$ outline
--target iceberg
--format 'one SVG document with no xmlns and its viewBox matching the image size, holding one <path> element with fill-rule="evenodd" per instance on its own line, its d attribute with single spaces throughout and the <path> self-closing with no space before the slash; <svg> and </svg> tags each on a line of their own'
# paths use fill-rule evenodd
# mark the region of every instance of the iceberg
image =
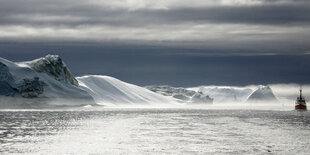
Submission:
<svg viewBox="0 0 310 155">
<path fill-rule="evenodd" d="M 279 103 L 278 99 L 277 99 L 272 90 L 269 86 L 265 86 L 261 85 L 248 97 L 247 102 L 252 103 L 262 102 L 263 103 L 269 102 L 270 104 L 270 102 L 275 103 Z"/>
</svg>

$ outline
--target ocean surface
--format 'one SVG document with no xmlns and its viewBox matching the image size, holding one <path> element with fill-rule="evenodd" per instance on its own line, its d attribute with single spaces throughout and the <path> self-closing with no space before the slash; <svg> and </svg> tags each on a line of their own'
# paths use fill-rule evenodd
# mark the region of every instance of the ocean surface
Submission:
<svg viewBox="0 0 310 155">
<path fill-rule="evenodd" d="M 228 110 L 220 109 L 215 109 L 157 108 L 153 109 L 149 108 L 103 108 L 101 109 L 89 108 L 83 109 L 47 110 L 4 110 L 0 111 L 0 154 L 6 154 L 10 153 L 15 154 L 23 153 L 30 154 L 239 154 L 310 154 L 310 112 L 301 112 L 289 110 L 283 110 L 279 111 L 275 110 L 232 109 Z"/>
</svg>

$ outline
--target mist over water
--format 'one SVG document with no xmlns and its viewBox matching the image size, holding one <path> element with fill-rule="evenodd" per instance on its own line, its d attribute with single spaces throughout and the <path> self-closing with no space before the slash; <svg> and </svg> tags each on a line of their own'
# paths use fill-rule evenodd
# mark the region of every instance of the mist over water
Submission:
<svg viewBox="0 0 310 155">
<path fill-rule="evenodd" d="M 241 106 L 246 108 L 241 108 L 237 105 L 233 106 L 217 105 L 215 106 L 197 106 L 173 108 L 167 108 L 159 107 L 155 108 L 135 107 L 127 108 L 121 107 L 117 108 L 97 107 L 44 110 L 4 110 L 0 111 L 0 152 L 7 153 L 70 154 L 89 154 L 93 153 L 108 154 L 221 154 L 263 154 L 268 153 L 283 154 L 287 153 L 296 154 L 308 154 L 310 138 L 309 130 L 310 128 L 310 114 L 308 111 L 304 112 L 293 111 L 293 106 L 285 106 L 281 109 L 282 106 Z M 265 110 L 269 108 L 274 110 Z"/>
</svg>

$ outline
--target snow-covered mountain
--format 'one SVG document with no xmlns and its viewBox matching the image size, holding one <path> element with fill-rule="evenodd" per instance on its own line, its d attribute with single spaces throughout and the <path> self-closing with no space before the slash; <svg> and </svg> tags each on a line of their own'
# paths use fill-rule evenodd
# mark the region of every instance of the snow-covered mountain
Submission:
<svg viewBox="0 0 310 155">
<path fill-rule="evenodd" d="M 28 108 L 32 107 L 61 106 L 76 106 L 89 104 L 91 105 L 95 105 L 93 98 L 85 91 L 79 87 L 77 80 L 74 77 L 59 56 L 55 55 L 47 55 L 46 57 L 40 58 L 32 61 L 15 63 L 0 57 L 0 97 L 1 95 L 0 107 L 4 108 L 9 107 L 23 107 Z"/>
<path fill-rule="evenodd" d="M 278 101 L 272 90 L 269 86 L 265 86 L 261 85 L 248 97 L 247 102 L 257 103 L 258 102 L 265 102 L 265 103 L 267 102 L 278 103 Z"/>
<path fill-rule="evenodd" d="M 167 104 L 176 103 L 175 99 L 171 97 L 161 95 L 153 92 L 145 88 L 141 87 L 121 81 L 115 78 L 107 76 L 95 75 L 87 75 L 89 76 L 76 77 L 79 83 L 94 99 L 98 104 L 105 105 L 111 105 L 134 104 Z"/>
<path fill-rule="evenodd" d="M 31 61 L 15 63 L 0 57 L 0 108 L 37 108 L 42 107 L 65 106 L 98 105 L 142 104 L 165 104 L 178 103 L 174 98 L 161 95 L 135 85 L 123 82 L 117 79 L 111 77 L 94 75 L 78 77 L 78 80 L 73 76 L 66 65 L 58 55 L 48 55 L 47 56 Z"/>
</svg>

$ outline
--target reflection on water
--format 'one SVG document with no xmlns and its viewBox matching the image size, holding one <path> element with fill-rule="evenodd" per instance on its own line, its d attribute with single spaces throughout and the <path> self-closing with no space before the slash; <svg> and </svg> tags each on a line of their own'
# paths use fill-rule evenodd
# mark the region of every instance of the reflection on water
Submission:
<svg viewBox="0 0 310 155">
<path fill-rule="evenodd" d="M 218 154 L 255 154 L 276 153 L 305 154 L 310 151 L 310 112 L 283 111 L 243 110 L 201 110 L 169 109 L 108 109 L 99 111 L 0 111 L 0 152 L 7 153 L 72 154 L 87 154 L 91 153 L 110 154 L 203 154 L 209 153 Z"/>
</svg>

